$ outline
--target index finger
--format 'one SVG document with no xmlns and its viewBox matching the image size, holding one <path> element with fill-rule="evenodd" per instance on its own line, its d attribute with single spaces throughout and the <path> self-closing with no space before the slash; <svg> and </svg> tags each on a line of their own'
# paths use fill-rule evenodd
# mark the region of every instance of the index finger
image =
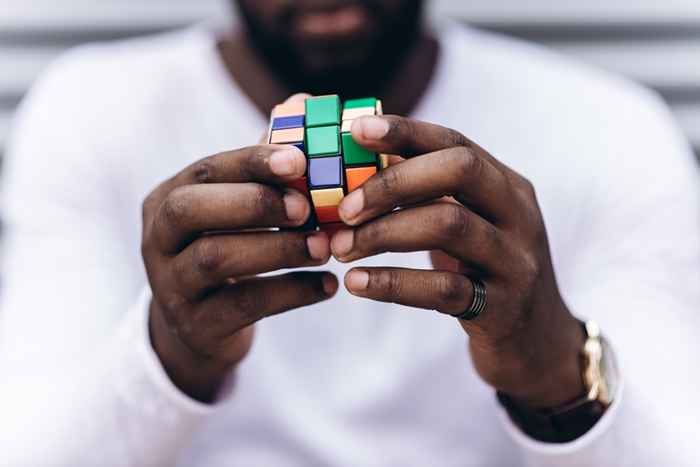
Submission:
<svg viewBox="0 0 700 467">
<path fill-rule="evenodd" d="M 263 183 L 282 184 L 303 176 L 306 169 L 306 160 L 304 155 L 297 147 L 285 145 L 257 145 L 236 150 L 224 152 L 202 159 L 190 165 L 173 178 L 171 188 L 187 184 L 216 183 L 245 183 L 252 182 Z"/>
<path fill-rule="evenodd" d="M 487 159 L 491 164 L 500 170 L 508 170 L 503 164 L 475 143 L 456 130 L 430 123 L 393 115 L 367 116 L 358 118 L 353 124 L 352 131 L 353 138 L 357 143 L 371 151 L 387 154 L 399 154 L 405 158 L 410 158 L 424 154 L 461 146 L 468 148 L 480 157 Z"/>
<path fill-rule="evenodd" d="M 306 161 L 304 155 L 298 148 L 291 146 L 259 145 L 222 153 L 207 157 L 194 163 L 161 184 L 143 201 L 143 214 L 144 224 L 147 224 L 163 201 L 175 190 L 182 187 L 205 184 L 238 183 L 255 183 L 279 185 L 285 185 L 289 182 L 302 177 L 306 169 Z"/>
</svg>

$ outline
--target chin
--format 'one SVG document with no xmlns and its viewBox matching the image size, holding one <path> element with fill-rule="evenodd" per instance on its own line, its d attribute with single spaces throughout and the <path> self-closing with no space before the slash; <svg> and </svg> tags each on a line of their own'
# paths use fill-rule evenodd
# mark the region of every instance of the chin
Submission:
<svg viewBox="0 0 700 467">
<path fill-rule="evenodd" d="M 371 59 L 371 55 L 360 48 L 346 47 L 330 51 L 302 51 L 299 55 L 301 64 L 308 74 L 315 75 L 345 73 L 361 73 L 363 68 Z"/>
</svg>

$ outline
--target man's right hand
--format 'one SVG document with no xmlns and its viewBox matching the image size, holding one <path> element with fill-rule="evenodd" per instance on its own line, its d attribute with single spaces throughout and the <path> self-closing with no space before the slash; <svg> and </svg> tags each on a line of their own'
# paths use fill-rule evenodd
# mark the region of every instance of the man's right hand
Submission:
<svg viewBox="0 0 700 467">
<path fill-rule="evenodd" d="M 253 323 L 265 317 L 328 299 L 337 292 L 338 282 L 335 276 L 327 272 L 293 272 L 272 277 L 254 277 L 259 274 L 285 268 L 316 266 L 327 263 L 330 255 L 329 240 L 322 232 L 264 231 L 249 231 L 269 227 L 293 227 L 303 225 L 310 214 L 310 204 L 300 192 L 283 188 L 284 183 L 303 176 L 306 163 L 303 153 L 292 146 L 259 145 L 212 156 L 196 162 L 156 188 L 143 202 L 143 225 L 142 254 L 153 294 L 149 323 L 153 346 L 173 382 L 188 395 L 203 401 L 211 401 L 225 378 L 247 353 L 252 343 Z"/>
</svg>

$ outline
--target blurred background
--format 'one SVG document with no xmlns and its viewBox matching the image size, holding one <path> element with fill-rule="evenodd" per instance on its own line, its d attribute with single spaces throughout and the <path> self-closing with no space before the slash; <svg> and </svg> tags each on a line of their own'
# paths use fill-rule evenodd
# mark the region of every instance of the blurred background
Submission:
<svg viewBox="0 0 700 467">
<path fill-rule="evenodd" d="M 630 77 L 658 91 L 669 103 L 680 124 L 692 143 L 696 153 L 700 158 L 700 0 L 434 0 L 430 3 L 431 15 L 448 15 L 466 23 L 538 42 L 585 61 Z M 0 0 L 0 158 L 6 141 L 13 111 L 27 89 L 49 61 L 64 49 L 84 42 L 114 39 L 157 32 L 207 19 L 221 20 L 229 15 L 228 0 Z"/>
</svg>

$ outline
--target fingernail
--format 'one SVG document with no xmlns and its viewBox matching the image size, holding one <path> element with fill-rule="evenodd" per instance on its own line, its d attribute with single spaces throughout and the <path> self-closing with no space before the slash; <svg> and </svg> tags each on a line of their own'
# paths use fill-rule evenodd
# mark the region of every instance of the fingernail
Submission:
<svg viewBox="0 0 700 467">
<path fill-rule="evenodd" d="M 288 97 L 285 101 L 285 103 L 291 103 L 302 102 L 306 99 L 313 96 L 307 93 L 297 93 Z"/>
<path fill-rule="evenodd" d="M 378 117 L 373 117 L 361 117 L 355 124 L 359 123 L 359 130 L 358 130 L 363 138 L 368 139 L 379 140 L 386 136 L 389 130 L 389 124 L 385 119 Z"/>
<path fill-rule="evenodd" d="M 304 221 L 308 215 L 308 202 L 301 194 L 288 192 L 283 197 L 283 201 L 285 208 L 287 218 L 291 221 Z"/>
<path fill-rule="evenodd" d="M 331 241 L 331 249 L 333 253 L 336 257 L 341 257 L 345 256 L 350 253 L 353 247 L 354 233 L 352 230 L 345 229 L 338 232 L 334 235 Z"/>
<path fill-rule="evenodd" d="M 282 176 L 303 175 L 305 162 L 303 154 L 297 148 L 289 148 L 273 152 L 269 160 L 270 169 L 275 175 Z"/>
<path fill-rule="evenodd" d="M 328 238 L 326 234 L 322 232 L 318 232 L 307 237 L 307 247 L 311 258 L 318 261 L 324 261 L 328 259 L 330 255 L 330 251 Z"/>
<path fill-rule="evenodd" d="M 351 291 L 355 291 L 359 292 L 367 289 L 369 280 L 369 274 L 365 271 L 355 270 L 348 273 L 345 280 L 347 288 Z"/>
<path fill-rule="evenodd" d="M 360 188 L 355 190 L 344 198 L 339 207 L 339 213 L 345 220 L 350 221 L 359 215 L 364 207 L 364 202 L 365 202 L 363 190 Z"/>
<path fill-rule="evenodd" d="M 330 296 L 328 297 L 334 296 L 338 288 L 338 283 L 336 278 L 331 274 L 324 274 L 322 278 L 322 284 L 325 295 Z"/>
</svg>

